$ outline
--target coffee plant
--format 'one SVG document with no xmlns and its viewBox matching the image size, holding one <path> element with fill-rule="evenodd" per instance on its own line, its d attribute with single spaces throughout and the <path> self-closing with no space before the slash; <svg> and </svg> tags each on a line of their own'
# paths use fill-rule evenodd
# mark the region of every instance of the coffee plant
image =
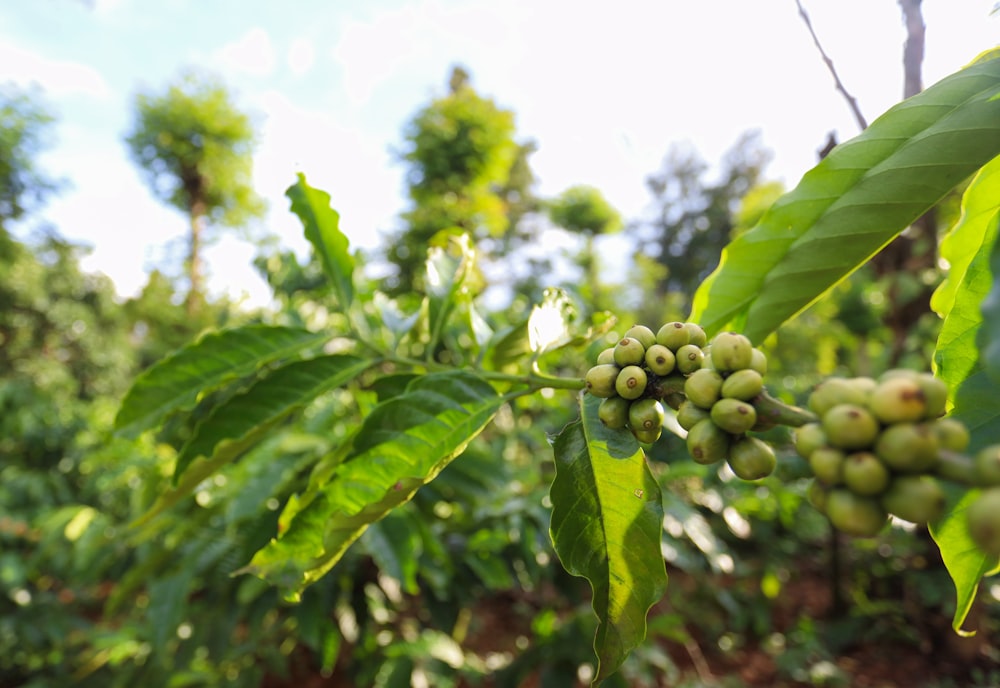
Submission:
<svg viewBox="0 0 1000 688">
<path fill-rule="evenodd" d="M 725 247 L 720 265 L 697 290 L 689 322 L 635 324 L 622 331 L 610 312 L 581 318 L 567 292 L 551 288 L 527 316 L 497 331 L 480 306 L 476 248 L 466 234 L 443 232 L 429 248 L 422 290 L 416 297 L 393 299 L 363 284 L 329 196 L 300 179 L 286 192 L 333 289 L 325 329 L 260 323 L 211 333 L 156 364 L 136 380 L 116 416 L 117 432 L 130 437 L 154 429 L 178 447 L 171 487 L 133 527 L 155 528 L 154 517 L 196 492 L 214 473 L 256 447 L 319 397 L 332 395 L 362 419 L 308 467 L 308 486 L 284 501 L 273 537 L 235 572 L 260 577 L 294 602 L 339 561 L 366 529 L 412 498 L 522 396 L 563 394 L 578 407 L 578 418 L 554 434 L 550 535 L 565 570 L 590 581 L 597 618 L 595 684 L 613 674 L 646 636 L 646 612 L 665 592 L 663 497 L 644 452 L 665 430 L 684 436 L 691 458 L 753 481 L 771 474 L 783 452 L 757 434 L 779 425 L 795 428 L 794 447 L 815 474 L 809 499 L 841 532 L 862 537 L 877 534 L 894 518 L 928 525 L 957 588 L 954 628 L 960 632 L 980 580 L 1000 563 L 1000 278 L 1000 253 L 995 248 L 1000 205 L 1000 51 L 994 51 L 887 112 L 857 137 L 840 145 L 769 209 L 758 224 Z M 830 378 L 817 386 L 802 409 L 768 390 L 762 345 L 787 321 L 836 286 L 948 193 L 964 184 L 961 216 L 941 248 L 951 270 L 931 303 L 944 320 L 930 371 L 893 370 L 873 378 Z M 591 351 L 590 367 L 566 368 L 575 351 Z"/>
</svg>

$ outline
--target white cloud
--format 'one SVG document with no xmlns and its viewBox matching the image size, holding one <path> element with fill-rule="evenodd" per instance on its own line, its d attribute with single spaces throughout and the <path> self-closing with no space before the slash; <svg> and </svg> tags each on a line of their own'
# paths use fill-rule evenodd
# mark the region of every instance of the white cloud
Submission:
<svg viewBox="0 0 1000 688">
<path fill-rule="evenodd" d="M 300 37 L 293 40 L 287 55 L 287 63 L 292 72 L 296 75 L 301 76 L 311 68 L 315 61 L 316 53 L 314 43 L 309 39 L 304 37 Z"/>
<path fill-rule="evenodd" d="M 81 95 L 103 98 L 109 95 L 110 90 L 104 78 L 93 68 L 81 62 L 45 58 L 35 53 L 15 45 L 8 40 L 0 40 L 0 62 L 4 67 L 4 78 L 22 85 L 37 84 L 52 96 Z"/>
<path fill-rule="evenodd" d="M 262 77 L 270 75 L 274 71 L 276 59 L 274 49 L 269 36 L 263 28 L 257 27 L 252 29 L 236 41 L 222 46 L 215 54 L 216 59 L 234 71 Z"/>
</svg>

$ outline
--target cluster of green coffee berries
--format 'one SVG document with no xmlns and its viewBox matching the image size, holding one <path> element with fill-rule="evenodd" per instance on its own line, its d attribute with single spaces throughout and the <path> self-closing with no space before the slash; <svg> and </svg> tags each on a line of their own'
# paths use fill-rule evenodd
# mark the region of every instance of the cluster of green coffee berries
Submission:
<svg viewBox="0 0 1000 688">
<path fill-rule="evenodd" d="M 587 392 L 603 399 L 599 408 L 599 417 L 604 424 L 612 428 L 628 428 L 639 442 L 654 443 L 660 436 L 665 415 L 664 400 L 671 404 L 681 402 L 680 396 L 666 391 L 680 385 L 666 382 L 672 379 L 675 383 L 702 366 L 707 337 L 703 329 L 695 323 L 670 322 L 664 325 L 655 333 L 648 327 L 641 325 L 632 326 L 615 345 L 602 351 L 597 358 L 597 364 L 587 372 L 585 380 Z"/>
<path fill-rule="evenodd" d="M 808 406 L 819 418 L 819 422 L 806 424 L 796 431 L 795 450 L 808 461 L 816 478 L 809 491 L 810 500 L 839 530 L 853 535 L 870 536 L 880 531 L 891 514 L 913 523 L 928 523 L 943 513 L 946 497 L 937 479 L 941 451 L 963 452 L 969 444 L 969 433 L 963 424 L 950 418 L 942 418 L 949 390 L 944 382 L 930 374 L 907 370 L 892 370 L 875 379 L 866 377 L 830 378 L 819 384 L 809 396 Z"/>
<path fill-rule="evenodd" d="M 767 362 L 763 352 L 754 348 L 748 338 L 738 333 L 724 332 L 715 336 L 703 352 L 701 367 L 688 375 L 684 385 L 685 401 L 677 408 L 677 421 L 688 432 L 686 440 L 688 452 L 696 462 L 707 465 L 726 460 L 735 475 L 746 480 L 756 480 L 770 475 L 776 465 L 775 453 L 769 444 L 746 433 L 751 430 L 764 428 L 751 401 L 763 392 Z"/>
</svg>

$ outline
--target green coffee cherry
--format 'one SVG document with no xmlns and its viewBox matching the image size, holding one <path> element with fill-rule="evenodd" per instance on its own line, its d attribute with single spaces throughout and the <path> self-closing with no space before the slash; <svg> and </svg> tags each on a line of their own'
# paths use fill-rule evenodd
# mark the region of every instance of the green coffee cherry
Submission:
<svg viewBox="0 0 1000 688">
<path fill-rule="evenodd" d="M 889 486 L 891 478 L 891 473 L 884 463 L 873 453 L 864 451 L 847 454 L 842 467 L 842 479 L 847 488 L 856 494 L 863 496 L 875 496 L 885 491 Z"/>
<path fill-rule="evenodd" d="M 762 376 L 766 375 L 768 366 L 766 355 L 760 349 L 754 348 L 752 354 L 750 365 L 750 369 L 754 370 Z"/>
<path fill-rule="evenodd" d="M 753 346 L 749 339 L 741 334 L 733 332 L 726 332 L 718 334 L 712 341 L 711 346 L 712 362 L 715 368 L 722 372 L 730 372 L 744 369 L 750 367 L 753 354 Z"/>
<path fill-rule="evenodd" d="M 686 440 L 687 450 L 695 462 L 702 464 L 711 464 L 724 459 L 728 456 L 731 440 L 731 436 L 713 423 L 711 419 L 705 419 L 695 424 L 689 431 Z"/>
<path fill-rule="evenodd" d="M 714 423 L 724 430 L 733 434 L 741 434 L 751 429 L 757 422 L 756 410 L 753 405 L 738 399 L 721 399 L 711 407 L 711 417 Z"/>
<path fill-rule="evenodd" d="M 696 405 L 704 409 L 710 409 L 720 399 L 723 382 L 722 376 L 715 371 L 707 369 L 699 369 L 689 375 L 684 384 L 684 392 L 687 399 Z"/>
<path fill-rule="evenodd" d="M 662 432 L 662 428 L 657 428 L 649 430 L 637 430 L 633 428 L 632 432 L 635 437 L 640 443 L 649 444 L 655 443 L 660 437 Z"/>
<path fill-rule="evenodd" d="M 988 555 L 993 556 L 1000 555 L 1000 487 L 992 487 L 982 491 L 978 497 L 972 501 L 967 510 L 966 515 L 968 528 L 971 538 L 982 551 Z"/>
<path fill-rule="evenodd" d="M 597 358 L 597 364 L 614 364 L 614 347 L 610 347 L 601 351 Z"/>
<path fill-rule="evenodd" d="M 679 348 L 675 354 L 676 362 L 676 369 L 681 373 L 686 375 L 694 372 L 702 368 L 702 362 L 704 358 L 704 354 L 700 348 L 692 344 L 688 344 Z"/>
<path fill-rule="evenodd" d="M 635 431 L 643 430 L 648 431 L 655 429 L 661 428 L 665 417 L 665 410 L 662 404 L 656 399 L 647 398 L 632 402 L 628 411 L 628 424 Z"/>
<path fill-rule="evenodd" d="M 614 346 L 614 362 L 618 365 L 623 367 L 630 365 L 640 365 L 644 362 L 645 349 L 642 345 L 639 340 L 629 337 L 624 337 Z"/>
<path fill-rule="evenodd" d="M 948 385 L 942 380 L 929 373 L 919 373 L 916 378 L 917 383 L 923 392 L 926 409 L 924 418 L 928 419 L 937 418 L 941 416 L 945 413 L 948 394 Z"/>
<path fill-rule="evenodd" d="M 629 410 L 632 402 L 619 396 L 609 398 L 605 398 L 599 406 L 598 411 L 599 419 L 608 427 L 614 429 L 624 428 L 628 424 Z"/>
<path fill-rule="evenodd" d="M 710 418 L 710 411 L 702 408 L 698 406 L 689 400 L 685 400 L 678 408 L 676 412 L 676 420 L 681 427 L 686 430 L 690 430 L 697 422 Z"/>
<path fill-rule="evenodd" d="M 871 393 L 868 402 L 868 406 L 877 419 L 884 424 L 889 424 L 905 422 L 915 422 L 925 418 L 928 408 L 923 390 L 914 376 L 898 375 L 881 381 Z"/>
<path fill-rule="evenodd" d="M 946 504 L 946 496 L 936 479 L 929 476 L 904 475 L 895 477 L 891 482 L 888 489 L 881 497 L 881 504 L 887 511 L 904 520 L 918 524 L 925 524 L 935 520 L 943 514 Z"/>
<path fill-rule="evenodd" d="M 874 442 L 879 433 L 879 425 L 873 414 L 863 407 L 851 404 L 837 404 L 824 413 L 821 422 L 829 443 L 835 447 L 847 450 L 867 448 Z"/>
<path fill-rule="evenodd" d="M 684 326 L 686 324 L 674 321 L 663 325 L 656 334 L 656 343 L 665 346 L 675 352 L 681 347 L 690 343 L 691 332 Z"/>
<path fill-rule="evenodd" d="M 968 448 L 970 441 L 970 435 L 968 430 L 964 423 L 953 418 L 940 418 L 931 423 L 931 429 L 937 439 L 940 448 L 956 452 L 963 452 Z"/>
<path fill-rule="evenodd" d="M 807 459 L 812 470 L 817 479 L 829 487 L 842 483 L 843 473 L 843 467 L 846 460 L 846 454 L 841 450 L 831 447 L 820 447 L 812 452 Z"/>
<path fill-rule="evenodd" d="M 806 493 L 807 499 L 814 508 L 821 513 L 825 514 L 826 510 L 826 503 L 829 490 L 821 484 L 818 480 L 812 480 L 808 485 Z"/>
<path fill-rule="evenodd" d="M 1000 445 L 992 445 L 984 448 L 977 453 L 974 458 L 974 468 L 978 486 L 985 487 L 1000 486 Z"/>
<path fill-rule="evenodd" d="M 597 397 L 606 398 L 614 396 L 616 392 L 615 388 L 617 378 L 619 374 L 619 367 L 613 364 L 599 364 L 589 369 L 585 378 L 585 385 L 588 392 Z"/>
<path fill-rule="evenodd" d="M 796 429 L 794 433 L 794 444 L 796 451 L 800 457 L 807 459 L 817 449 L 824 446 L 827 442 L 825 434 L 819 422 L 808 423 Z"/>
<path fill-rule="evenodd" d="M 821 416 L 836 405 L 843 404 L 851 404 L 863 407 L 866 403 L 868 395 L 849 379 L 837 377 L 832 377 L 826 379 L 817 385 L 809 395 L 807 404 L 810 410 Z"/>
<path fill-rule="evenodd" d="M 689 331 L 689 343 L 700 348 L 705 346 L 708 341 L 707 336 L 703 328 L 699 324 L 687 322 L 683 326 Z"/>
<path fill-rule="evenodd" d="M 828 493 L 826 501 L 826 514 L 834 527 L 845 533 L 860 537 L 870 537 L 879 533 L 884 527 L 888 521 L 888 514 L 876 499 L 857 495 L 845 488 L 834 488 Z"/>
<path fill-rule="evenodd" d="M 748 401 L 759 395 L 763 389 L 763 376 L 755 370 L 748 368 L 731 373 L 724 381 L 721 390 L 721 397 Z"/>
<path fill-rule="evenodd" d="M 897 423 L 884 429 L 875 442 L 874 451 L 885 464 L 893 470 L 905 473 L 919 473 L 928 471 L 937 463 L 938 447 L 937 437 L 927 424 Z"/>
<path fill-rule="evenodd" d="M 777 463 L 774 451 L 769 444 L 755 437 L 749 436 L 744 436 L 735 440 L 730 447 L 728 461 L 729 466 L 735 475 L 744 480 L 750 481 L 762 479 L 773 472 Z"/>
<path fill-rule="evenodd" d="M 659 376 L 665 376 L 670 374 L 675 369 L 676 359 L 674 354 L 668 347 L 658 344 L 654 344 L 646 349 L 644 360 L 647 367 L 654 373 Z"/>
<path fill-rule="evenodd" d="M 636 325 L 626 330 L 624 337 L 638 340 L 645 350 L 656 343 L 656 337 L 654 332 L 649 328 L 643 325 Z"/>
<path fill-rule="evenodd" d="M 640 367 L 636 365 L 628 365 L 621 369 L 616 378 L 615 385 L 615 389 L 618 395 L 626 399 L 632 400 L 637 399 L 642 396 L 645 391 L 648 379 L 645 371 Z"/>
</svg>

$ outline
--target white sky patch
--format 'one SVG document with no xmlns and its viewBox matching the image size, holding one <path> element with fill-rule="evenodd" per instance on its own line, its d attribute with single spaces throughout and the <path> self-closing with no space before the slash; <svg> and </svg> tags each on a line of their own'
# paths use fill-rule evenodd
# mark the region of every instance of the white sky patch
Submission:
<svg viewBox="0 0 1000 688">
<path fill-rule="evenodd" d="M 71 95 L 83 95 L 99 98 L 108 97 L 110 90 L 104 78 L 92 67 L 84 63 L 46 58 L 18 46 L 7 40 L 1 40 L 0 45 L 0 65 L 3 65 L 2 78 L 24 86 L 36 83 L 50 95 L 57 97 Z"/>
<path fill-rule="evenodd" d="M 297 37 L 292 42 L 289 48 L 287 56 L 287 63 L 289 68 L 295 76 L 300 76 L 308 72 L 315 62 L 316 54 L 315 46 L 312 40 L 306 37 Z"/>
<path fill-rule="evenodd" d="M 249 31 L 236 41 L 222 46 L 217 53 L 218 60 L 232 70 L 256 76 L 263 77 L 270 75 L 274 70 L 276 61 L 274 48 L 269 35 L 263 28 L 255 27 Z"/>
</svg>

